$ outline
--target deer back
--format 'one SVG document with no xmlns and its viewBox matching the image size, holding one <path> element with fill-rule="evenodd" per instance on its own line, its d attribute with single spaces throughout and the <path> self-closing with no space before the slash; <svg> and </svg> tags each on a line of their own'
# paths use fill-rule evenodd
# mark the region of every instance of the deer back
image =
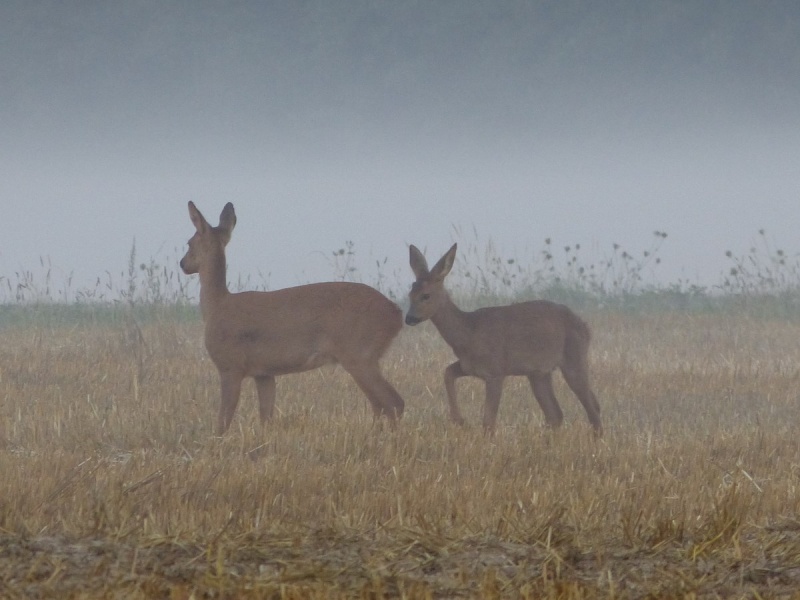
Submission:
<svg viewBox="0 0 800 600">
<path fill-rule="evenodd" d="M 210 356 L 220 369 L 240 371 L 246 375 L 274 375 L 304 371 L 329 363 L 352 363 L 373 356 L 381 357 L 403 325 L 401 309 L 377 291 L 363 284 L 343 282 L 329 282 L 312 284 L 268 292 L 245 292 L 227 295 L 216 304 L 206 320 L 205 343 Z"/>
<path fill-rule="evenodd" d="M 461 362 L 465 372 L 484 377 L 495 375 L 527 375 L 538 372 L 549 372 L 563 364 L 568 344 L 588 345 L 588 326 L 566 306 L 546 301 L 538 300 L 510 305 L 483 308 L 452 318 L 441 310 L 431 319 Z M 458 326 L 464 329 L 454 331 Z"/>
</svg>

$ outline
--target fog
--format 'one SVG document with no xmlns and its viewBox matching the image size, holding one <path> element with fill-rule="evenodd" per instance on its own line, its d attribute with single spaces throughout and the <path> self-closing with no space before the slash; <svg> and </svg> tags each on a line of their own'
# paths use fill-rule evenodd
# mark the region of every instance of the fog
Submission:
<svg viewBox="0 0 800 600">
<path fill-rule="evenodd" d="M 56 280 L 72 275 L 76 285 L 90 285 L 99 275 L 124 272 L 134 238 L 140 263 L 152 259 L 174 269 L 193 230 L 185 205 L 192 199 L 214 224 L 224 203 L 233 201 L 239 221 L 228 251 L 230 280 L 243 277 L 274 288 L 332 277 L 331 253 L 351 240 L 361 268 L 386 259 L 385 271 L 409 278 L 406 246 L 413 242 L 435 258 L 454 241 L 491 240 L 502 255 L 523 260 L 534 255 L 549 237 L 558 245 L 581 243 L 586 258 L 607 256 L 616 242 L 635 254 L 651 246 L 654 229 L 667 232 L 654 278 L 714 285 L 728 266 L 725 250 L 745 254 L 760 230 L 791 255 L 800 251 L 796 230 L 800 192 L 800 5 L 784 2 L 393 2 L 369 1 L 229 2 L 132 0 L 122 3 L 7 1 L 0 6 L 0 203 L 0 278 L 38 267 L 45 256 Z"/>
</svg>

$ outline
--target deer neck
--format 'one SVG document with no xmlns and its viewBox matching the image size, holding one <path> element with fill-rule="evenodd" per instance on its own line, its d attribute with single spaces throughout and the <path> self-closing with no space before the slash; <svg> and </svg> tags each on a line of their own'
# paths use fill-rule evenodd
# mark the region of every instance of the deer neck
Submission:
<svg viewBox="0 0 800 600">
<path fill-rule="evenodd" d="M 454 303 L 445 291 L 445 296 L 442 304 L 437 311 L 431 318 L 432 322 L 444 339 L 458 355 L 461 348 L 465 348 L 469 345 L 471 334 L 471 325 L 468 312 L 463 311 Z"/>
<path fill-rule="evenodd" d="M 215 305 L 225 296 L 229 294 L 226 279 L 226 260 L 223 252 L 219 252 L 199 270 L 200 286 L 200 306 L 203 319 L 206 320 L 211 313 Z"/>
</svg>

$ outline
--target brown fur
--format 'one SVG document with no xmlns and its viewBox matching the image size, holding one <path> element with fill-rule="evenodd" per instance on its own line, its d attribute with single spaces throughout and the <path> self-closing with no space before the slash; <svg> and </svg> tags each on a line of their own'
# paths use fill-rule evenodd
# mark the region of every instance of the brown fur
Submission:
<svg viewBox="0 0 800 600">
<path fill-rule="evenodd" d="M 221 213 L 219 226 L 211 227 L 193 203 L 189 201 L 189 213 L 197 231 L 189 241 L 189 250 L 179 264 L 186 274 L 200 273 L 200 305 L 205 325 L 205 346 L 220 375 L 221 399 L 217 430 L 222 435 L 230 425 L 239 399 L 242 381 L 246 376 L 255 378 L 262 422 L 272 417 L 275 399 L 275 376 L 306 371 L 327 364 L 341 364 L 351 375 L 369 400 L 376 416 L 386 415 L 393 424 L 404 411 L 403 399 L 381 373 L 378 362 L 402 327 L 402 310 L 372 287 L 357 283 L 339 282 L 318 283 L 268 292 L 230 293 L 227 288 L 225 250 L 236 222 L 233 205 L 229 202 Z"/>
<path fill-rule="evenodd" d="M 413 244 L 410 248 L 410 265 L 417 278 L 409 294 L 410 304 L 405 323 L 412 325 L 430 319 L 453 350 L 458 360 L 445 369 L 445 383 L 451 419 L 462 425 L 464 421 L 457 403 L 455 380 L 463 376 L 474 376 L 484 380 L 487 388 L 483 424 L 487 431 L 494 431 L 504 378 L 511 375 L 527 376 L 549 426 L 558 428 L 563 420 L 563 415 L 553 391 L 552 371 L 560 369 L 567 383 L 580 400 L 597 435 L 602 435 L 599 404 L 589 385 L 588 349 L 591 335 L 588 325 L 566 306 L 546 301 L 532 301 L 503 306 L 483 308 L 472 312 L 461 311 L 453 302 L 444 287 L 444 279 L 453 266 L 457 245 L 453 246 L 430 271 L 422 254 Z"/>
</svg>

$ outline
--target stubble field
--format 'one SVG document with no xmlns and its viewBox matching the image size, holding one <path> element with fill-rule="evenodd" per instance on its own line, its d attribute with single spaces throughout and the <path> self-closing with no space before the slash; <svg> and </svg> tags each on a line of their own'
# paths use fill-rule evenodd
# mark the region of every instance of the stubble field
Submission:
<svg viewBox="0 0 800 600">
<path fill-rule="evenodd" d="M 403 331 L 384 362 L 384 371 L 406 400 L 407 412 L 396 431 L 375 424 L 366 401 L 342 368 L 331 368 L 278 379 L 277 418 L 262 429 L 258 423 L 254 387 L 247 383 L 231 431 L 222 439 L 211 434 L 218 406 L 218 377 L 203 348 L 201 321 L 165 317 L 92 323 L 7 325 L 0 333 L 0 597 L 67 598 L 385 598 L 792 597 L 800 587 L 800 406 L 800 322 L 721 313 L 661 313 L 640 315 L 606 311 L 585 314 L 593 329 L 592 376 L 604 416 L 605 438 L 594 440 L 582 409 L 558 376 L 556 391 L 565 413 L 565 426 L 555 433 L 544 429 L 541 413 L 524 379 L 507 379 L 495 437 L 485 437 L 479 427 L 484 391 L 476 380 L 459 380 L 463 412 L 472 426 L 462 429 L 447 423 L 441 372 L 453 357 L 430 324 Z"/>
</svg>

